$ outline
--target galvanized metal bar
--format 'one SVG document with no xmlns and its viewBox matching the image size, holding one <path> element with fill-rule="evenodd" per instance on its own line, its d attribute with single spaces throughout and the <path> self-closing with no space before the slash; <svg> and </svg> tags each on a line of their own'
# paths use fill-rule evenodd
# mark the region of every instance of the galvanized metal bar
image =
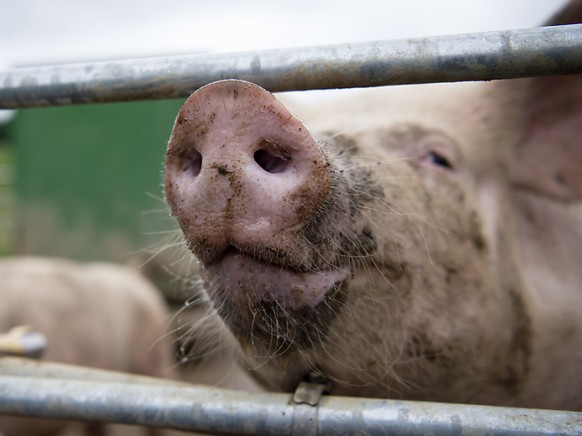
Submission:
<svg viewBox="0 0 582 436">
<path fill-rule="evenodd" d="M 194 55 L 16 69 L 0 73 L 0 108 L 10 108 L 186 97 L 199 87 L 216 80 L 234 78 L 251 81 L 271 91 L 281 91 L 379 86 L 383 85 L 482 80 L 562 74 L 582 73 L 582 23 L 573 25 L 387 41 L 250 52 Z"/>
<path fill-rule="evenodd" d="M 384 400 L 343 397 L 323 396 L 315 413 L 305 414 L 304 408 L 314 407 L 306 404 L 293 404 L 290 394 L 260 394 L 198 386 L 180 387 L 169 384 L 93 381 L 0 375 L 0 414 L 130 424 L 190 430 L 212 434 L 245 434 L 268 435 L 291 434 L 296 428 L 310 428 L 317 435 L 365 434 L 426 434 L 437 435 L 470 434 L 522 435 L 535 434 L 569 435 L 582 434 L 582 413 L 570 412 Z M 299 422 L 307 417 L 315 419 L 315 423 Z"/>
<path fill-rule="evenodd" d="M 45 361 L 27 358 L 7 356 L 0 355 L 0 375 L 35 378 L 46 378 L 62 380 L 76 380 L 142 384 L 157 384 L 181 386 L 191 386 L 191 384 L 184 383 L 168 379 L 140 375 L 115 371 L 55 362 Z"/>
</svg>

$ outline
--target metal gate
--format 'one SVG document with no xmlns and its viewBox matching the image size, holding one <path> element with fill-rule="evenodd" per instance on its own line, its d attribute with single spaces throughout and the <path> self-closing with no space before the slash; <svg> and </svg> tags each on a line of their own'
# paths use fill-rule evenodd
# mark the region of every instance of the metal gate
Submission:
<svg viewBox="0 0 582 436">
<path fill-rule="evenodd" d="M 503 79 L 546 75 L 582 73 L 582 24 L 438 37 L 228 54 L 186 56 L 21 69 L 0 72 L 0 108 L 8 109 L 89 103 L 186 97 L 196 89 L 215 80 L 235 78 L 251 81 L 271 91 L 359 87 L 436 82 Z M 159 426 L 224 434 L 350 434 L 354 433 L 441 434 L 582 434 L 582 413 L 555 411 L 323 396 L 320 385 L 301 385 L 294 394 L 255 394 L 189 385 L 124 374 L 0 357 L 0 413 L 32 416 Z"/>
</svg>

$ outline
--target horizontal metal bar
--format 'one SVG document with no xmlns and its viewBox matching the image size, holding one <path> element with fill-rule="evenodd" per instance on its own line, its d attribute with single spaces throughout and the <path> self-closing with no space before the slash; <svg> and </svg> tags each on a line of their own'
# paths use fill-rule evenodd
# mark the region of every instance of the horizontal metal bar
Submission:
<svg viewBox="0 0 582 436">
<path fill-rule="evenodd" d="M 582 433 L 582 414 L 573 412 L 385 400 L 361 398 L 323 396 L 317 408 L 306 404 L 293 404 L 290 394 L 251 393 L 199 386 L 178 386 L 171 383 L 141 383 L 142 377 L 137 377 L 138 383 L 132 383 L 133 376 L 121 373 L 113 376 L 116 381 L 108 382 L 101 379 L 101 375 L 93 377 L 91 381 L 69 378 L 28 377 L 8 374 L 10 365 L 5 365 L 0 372 L 0 414 L 143 425 L 221 434 L 254 434 L 265 435 L 292 434 L 294 429 L 312 428 L 314 434 L 325 435 L 356 434 L 430 434 L 434 435 L 469 434 L 497 434 L 501 435 L 530 434 L 574 435 Z M 313 423 L 297 422 L 306 418 L 313 418 Z M 79 371 L 92 372 L 87 368 L 78 367 Z M 36 363 L 40 369 L 44 363 Z"/>
<path fill-rule="evenodd" d="M 562 74 L 582 73 L 582 23 L 573 25 L 387 41 L 250 52 L 194 55 L 16 69 L 0 73 L 0 108 L 11 108 L 186 97 L 199 87 L 216 80 L 234 78 L 251 81 L 271 91 L 281 91 L 359 87 L 436 82 L 483 80 Z"/>
<path fill-rule="evenodd" d="M 6 356 L 0 355 L 0 375 L 25 377 L 36 378 L 48 378 L 64 380 L 77 380 L 111 382 L 141 384 L 158 384 L 182 386 L 192 386 L 190 384 L 162 378 L 134 374 L 83 366 L 18 357 Z"/>
</svg>

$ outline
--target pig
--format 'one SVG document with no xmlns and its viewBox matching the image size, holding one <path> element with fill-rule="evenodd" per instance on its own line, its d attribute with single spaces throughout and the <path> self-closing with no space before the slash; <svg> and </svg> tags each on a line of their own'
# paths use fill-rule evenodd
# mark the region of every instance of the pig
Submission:
<svg viewBox="0 0 582 436">
<path fill-rule="evenodd" d="M 21 325 L 27 325 L 44 335 L 47 340 L 47 347 L 42 357 L 45 360 L 159 377 L 175 378 L 174 352 L 172 340 L 167 330 L 171 314 L 160 292 L 135 270 L 128 267 L 106 263 L 79 264 L 68 260 L 27 256 L 0 259 L 0 333 Z M 0 435 L 41 435 L 56 434 L 67 429 L 67 422 L 13 417 L 0 415 Z M 90 426 L 93 433 L 106 431 L 101 426 Z"/>
<path fill-rule="evenodd" d="M 201 87 L 190 96 L 178 113 L 168 144 L 165 162 L 165 198 L 189 249 L 199 261 L 201 285 L 218 317 L 239 342 L 242 363 L 267 390 L 292 392 L 301 380 L 314 376 L 331 382 L 330 394 L 519 407 L 582 410 L 582 145 L 582 76 L 574 75 L 485 82 L 422 85 L 353 90 L 334 101 L 287 108 L 278 98 L 255 84 L 239 80 L 224 80 Z M 566 23 L 582 19 L 582 1 L 570 4 L 555 22 Z"/>
</svg>

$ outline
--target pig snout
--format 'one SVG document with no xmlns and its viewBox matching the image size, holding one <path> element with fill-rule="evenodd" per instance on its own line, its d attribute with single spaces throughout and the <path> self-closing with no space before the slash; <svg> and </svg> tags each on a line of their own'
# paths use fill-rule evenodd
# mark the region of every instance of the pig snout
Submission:
<svg viewBox="0 0 582 436">
<path fill-rule="evenodd" d="M 325 157 L 307 130 L 272 94 L 251 83 L 235 80 L 226 80 L 208 85 L 195 92 L 186 102 L 177 117 L 167 150 L 165 183 L 166 198 L 184 233 L 188 246 L 206 267 L 208 279 L 215 282 L 215 288 L 223 289 L 235 305 L 242 304 L 242 297 L 257 301 L 274 300 L 286 307 L 313 306 L 320 302 L 328 290 L 338 281 L 345 277 L 345 272 L 335 269 L 322 270 L 310 264 L 303 247 L 297 241 L 303 230 L 313 220 L 330 193 L 331 177 Z"/>
</svg>

